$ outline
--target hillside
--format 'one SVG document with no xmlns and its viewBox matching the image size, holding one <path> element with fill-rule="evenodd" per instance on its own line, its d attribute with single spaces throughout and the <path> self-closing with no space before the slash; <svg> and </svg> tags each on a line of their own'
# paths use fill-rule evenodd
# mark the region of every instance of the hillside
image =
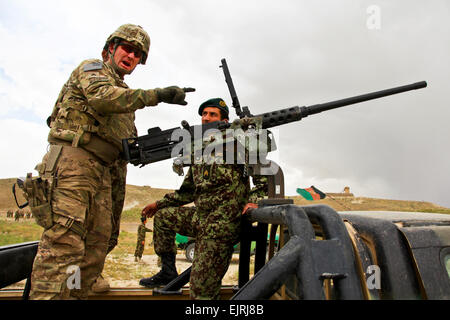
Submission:
<svg viewBox="0 0 450 320">
<path fill-rule="evenodd" d="M 324 199 L 315 201 L 308 201 L 300 196 L 289 196 L 288 198 L 294 199 L 294 204 L 299 205 L 324 204 L 328 205 L 338 211 L 350 211 L 365 210 L 372 211 L 376 210 L 391 211 L 420 211 L 435 212 L 450 213 L 450 209 L 439 206 L 429 202 L 419 201 L 392 200 L 361 197 L 328 197 Z M 173 191 L 168 189 L 154 188 L 147 186 L 141 186 L 127 185 L 126 196 L 124 210 L 136 208 L 142 208 L 147 204 L 160 199 L 167 193 Z M 11 190 L 16 179 L 0 179 L 0 212 L 4 212 L 9 209 L 17 209 Z M 19 202 L 24 202 L 20 189 L 18 195 Z"/>
<path fill-rule="evenodd" d="M 127 185 L 126 192 L 126 196 L 124 210 L 132 209 L 136 207 L 141 208 L 152 202 L 160 199 L 167 193 L 173 191 L 168 189 L 151 188 L 150 186 L 141 186 Z M 0 179 L 0 212 L 6 211 L 9 209 L 15 210 L 17 208 L 12 191 L 12 187 L 16 180 L 14 177 L 9 179 Z M 17 194 L 19 204 L 26 202 L 22 195 L 22 192 L 18 187 Z"/>
<path fill-rule="evenodd" d="M 326 197 L 325 199 L 313 201 L 309 201 L 300 196 L 294 196 L 296 197 L 289 196 L 290 199 L 294 199 L 294 204 L 299 205 L 324 204 L 328 205 L 338 211 L 398 211 L 421 212 L 450 213 L 450 209 L 436 205 L 430 202 L 420 201 L 395 200 L 360 197 L 332 197 L 334 198 Z"/>
</svg>

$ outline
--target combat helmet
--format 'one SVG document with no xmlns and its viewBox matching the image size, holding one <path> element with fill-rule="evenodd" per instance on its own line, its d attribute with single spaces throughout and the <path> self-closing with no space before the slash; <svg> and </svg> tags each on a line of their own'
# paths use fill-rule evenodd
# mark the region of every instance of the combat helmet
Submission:
<svg viewBox="0 0 450 320">
<path fill-rule="evenodd" d="M 106 41 L 104 48 L 105 51 L 108 51 L 108 46 L 112 40 L 117 46 L 122 39 L 131 43 L 140 49 L 143 53 L 140 63 L 145 64 L 148 56 L 150 45 L 150 38 L 148 34 L 141 26 L 132 24 L 125 24 L 120 26 L 117 30 L 110 35 Z"/>
</svg>

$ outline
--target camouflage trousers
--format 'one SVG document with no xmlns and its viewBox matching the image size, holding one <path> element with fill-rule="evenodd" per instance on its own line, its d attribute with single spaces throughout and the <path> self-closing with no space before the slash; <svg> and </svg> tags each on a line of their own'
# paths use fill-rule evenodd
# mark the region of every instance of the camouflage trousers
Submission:
<svg viewBox="0 0 450 320">
<path fill-rule="evenodd" d="M 83 149 L 64 146 L 55 168 L 54 175 L 57 180 L 51 197 L 52 201 L 51 205 L 53 218 L 57 222 L 43 232 L 33 266 L 31 281 L 31 299 L 66 299 L 77 298 L 86 299 L 91 285 L 100 274 L 103 268 L 108 246 L 108 242 L 111 236 L 111 185 L 110 168 L 102 164 L 91 154 Z M 69 225 L 72 220 L 76 221 L 86 229 L 85 239 Z"/>
<path fill-rule="evenodd" d="M 222 280 L 228 269 L 232 256 L 234 239 L 216 239 L 199 235 L 201 229 L 204 229 L 199 221 L 195 207 L 171 207 L 158 210 L 154 219 L 154 233 L 153 237 L 155 252 L 160 256 L 164 253 L 176 253 L 176 249 L 175 241 L 176 233 L 195 238 L 195 253 L 190 276 L 190 293 L 192 299 L 219 299 Z"/>
<path fill-rule="evenodd" d="M 107 253 L 111 252 L 117 244 L 120 231 L 120 226 L 121 214 L 123 209 L 125 197 L 126 186 L 127 164 L 124 160 L 116 160 L 110 167 L 111 182 L 112 192 L 112 227 L 111 236 L 109 240 L 108 246 Z"/>
</svg>

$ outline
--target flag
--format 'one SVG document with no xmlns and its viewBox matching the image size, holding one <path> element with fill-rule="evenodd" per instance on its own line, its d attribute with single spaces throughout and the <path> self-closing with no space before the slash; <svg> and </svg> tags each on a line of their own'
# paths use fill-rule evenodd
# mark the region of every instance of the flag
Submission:
<svg viewBox="0 0 450 320">
<path fill-rule="evenodd" d="M 309 188 L 303 189 L 299 188 L 297 189 L 297 193 L 304 197 L 307 200 L 317 200 L 324 199 L 326 196 L 326 194 L 322 192 L 313 186 L 312 186 Z"/>
</svg>

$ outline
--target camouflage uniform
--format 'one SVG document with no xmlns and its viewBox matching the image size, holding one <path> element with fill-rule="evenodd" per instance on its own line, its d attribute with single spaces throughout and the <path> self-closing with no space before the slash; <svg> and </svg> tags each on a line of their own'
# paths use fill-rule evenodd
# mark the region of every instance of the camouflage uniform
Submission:
<svg viewBox="0 0 450 320">
<path fill-rule="evenodd" d="M 125 185 L 126 166 L 118 161 L 121 148 L 121 139 L 136 135 L 134 112 L 146 106 L 154 106 L 159 102 L 155 90 L 130 89 L 120 78 L 113 68 L 99 60 L 86 60 L 75 69 L 59 95 L 52 117 L 49 139 L 50 144 L 63 147 L 51 172 L 46 172 L 47 162 L 52 155 L 47 153 L 39 167 L 40 174 L 51 173 L 54 187 L 51 197 L 51 209 L 55 223 L 43 233 L 33 267 L 31 295 L 31 299 L 67 299 L 71 295 L 80 298 L 87 298 L 88 290 L 93 282 L 101 273 L 112 233 L 112 221 L 115 221 L 116 232 L 119 221 L 113 219 L 111 215 L 113 207 L 117 208 L 115 215 L 123 207 L 124 188 L 112 183 L 113 179 L 119 179 Z M 81 289 L 69 291 L 66 281 L 70 275 L 65 273 L 71 265 L 81 267 Z M 113 204 L 111 193 L 118 186 L 115 199 L 118 205 Z M 116 176 L 117 171 L 122 173 Z M 116 174 L 112 179 L 111 174 Z"/>
<path fill-rule="evenodd" d="M 156 254 L 161 255 L 167 253 L 176 253 L 175 239 L 176 233 L 196 238 L 195 257 L 192 266 L 190 282 L 191 297 L 195 299 L 218 299 L 222 280 L 229 266 L 233 251 L 233 246 L 238 239 L 240 230 L 241 214 L 243 208 L 249 199 L 263 198 L 267 191 L 267 186 L 265 177 L 254 180 L 255 188 L 250 192 L 249 178 L 244 176 L 244 169 L 242 165 L 204 164 L 195 164 L 190 167 L 180 188 L 173 193 L 167 195 L 157 203 L 158 210 L 154 219 L 154 243 Z M 181 207 L 186 204 L 194 201 L 196 207 Z"/>
<path fill-rule="evenodd" d="M 144 250 L 145 244 L 146 232 L 151 232 L 152 230 L 146 227 L 144 223 L 140 224 L 142 225 L 139 225 L 137 233 L 137 241 L 136 248 L 134 256 L 140 258 L 142 258 L 142 255 Z"/>
<path fill-rule="evenodd" d="M 112 192 L 112 217 L 111 221 L 112 225 L 112 229 L 111 234 L 108 245 L 107 253 L 111 252 L 114 249 L 118 242 L 118 238 L 120 233 L 120 223 L 121 215 L 123 208 L 124 204 L 126 187 L 127 163 L 122 160 L 117 160 L 112 164 L 110 168 Z"/>
</svg>

